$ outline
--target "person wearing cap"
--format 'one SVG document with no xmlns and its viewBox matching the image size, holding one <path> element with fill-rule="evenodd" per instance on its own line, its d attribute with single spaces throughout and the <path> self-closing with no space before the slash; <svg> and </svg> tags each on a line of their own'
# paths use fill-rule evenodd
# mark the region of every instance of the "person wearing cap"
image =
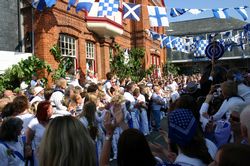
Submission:
<svg viewBox="0 0 250 166">
<path fill-rule="evenodd" d="M 198 89 L 198 84 L 196 82 L 192 81 L 190 82 L 188 82 L 185 89 L 187 94 L 191 96 L 195 99 L 196 102 L 197 98 L 201 96 L 201 91 L 199 87 Z"/>
<path fill-rule="evenodd" d="M 32 104 L 37 101 L 39 102 L 44 100 L 44 88 L 39 86 L 37 87 L 35 87 L 34 90 L 34 96 L 32 100 L 31 99 L 30 104 Z"/>
<path fill-rule="evenodd" d="M 192 112 L 188 109 L 177 109 L 169 113 L 169 120 L 168 118 L 169 123 L 168 128 L 168 135 L 171 143 L 175 143 L 177 145 L 178 149 L 178 155 L 176 158 L 174 163 L 177 164 L 184 166 L 188 165 L 199 166 L 203 166 L 207 165 L 212 162 L 215 156 L 217 151 L 217 147 L 210 141 L 207 139 L 205 139 L 199 127 L 197 126 L 199 125 Z"/>
</svg>

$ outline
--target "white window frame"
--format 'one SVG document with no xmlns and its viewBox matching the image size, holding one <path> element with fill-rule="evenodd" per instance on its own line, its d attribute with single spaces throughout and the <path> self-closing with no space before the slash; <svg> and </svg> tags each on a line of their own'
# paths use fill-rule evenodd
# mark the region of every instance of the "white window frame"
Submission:
<svg viewBox="0 0 250 166">
<path fill-rule="evenodd" d="M 90 41 L 86 41 L 86 46 L 85 44 L 86 48 L 85 46 L 86 50 L 86 67 L 89 60 L 90 61 L 91 61 L 94 72 L 95 72 L 96 69 L 95 68 L 96 59 L 95 56 L 95 43 Z"/>
<path fill-rule="evenodd" d="M 59 47 L 61 51 L 61 55 L 64 57 L 66 57 L 73 58 L 74 72 L 75 72 L 77 67 L 76 65 L 77 55 L 76 57 L 77 50 L 76 45 L 77 47 L 77 40 L 76 38 L 66 34 L 60 34 L 59 37 Z"/>
</svg>

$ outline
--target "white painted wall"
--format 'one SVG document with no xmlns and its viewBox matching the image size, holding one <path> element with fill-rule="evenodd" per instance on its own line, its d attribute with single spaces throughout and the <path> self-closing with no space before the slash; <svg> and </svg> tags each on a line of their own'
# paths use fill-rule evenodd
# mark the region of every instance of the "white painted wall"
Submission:
<svg viewBox="0 0 250 166">
<path fill-rule="evenodd" d="M 23 59 L 27 59 L 30 55 L 31 56 L 33 55 L 30 53 L 22 53 L 18 52 L 4 51 L 0 51 L 0 74 L 4 73 L 5 70 L 15 64 L 16 64 Z"/>
</svg>

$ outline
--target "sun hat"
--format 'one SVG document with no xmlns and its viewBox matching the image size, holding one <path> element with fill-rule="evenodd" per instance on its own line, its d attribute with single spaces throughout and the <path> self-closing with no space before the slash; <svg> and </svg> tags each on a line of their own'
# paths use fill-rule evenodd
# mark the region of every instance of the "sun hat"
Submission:
<svg viewBox="0 0 250 166">
<path fill-rule="evenodd" d="M 23 80 L 20 85 L 20 89 L 22 90 L 26 90 L 28 87 L 28 86 Z"/>
<path fill-rule="evenodd" d="M 44 91 L 44 88 L 39 86 L 37 87 L 35 87 L 34 90 L 34 94 L 35 96 L 41 92 L 43 89 Z"/>
<path fill-rule="evenodd" d="M 168 134 L 171 141 L 172 142 L 177 144 L 180 146 L 184 146 L 188 144 L 192 139 L 195 134 L 198 124 L 190 109 L 177 109 L 169 113 L 169 134 Z"/>
</svg>

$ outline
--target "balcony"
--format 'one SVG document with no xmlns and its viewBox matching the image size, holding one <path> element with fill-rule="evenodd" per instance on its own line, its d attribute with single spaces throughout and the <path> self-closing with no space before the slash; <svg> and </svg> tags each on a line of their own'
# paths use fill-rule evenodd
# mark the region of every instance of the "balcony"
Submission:
<svg viewBox="0 0 250 166">
<path fill-rule="evenodd" d="M 122 15 L 122 11 L 120 10 L 112 16 L 107 16 L 99 17 L 98 14 L 98 3 L 95 2 L 92 7 L 89 13 L 87 14 L 86 18 L 87 28 L 91 31 L 97 34 L 101 37 L 115 37 L 115 36 L 123 34 Z"/>
</svg>

